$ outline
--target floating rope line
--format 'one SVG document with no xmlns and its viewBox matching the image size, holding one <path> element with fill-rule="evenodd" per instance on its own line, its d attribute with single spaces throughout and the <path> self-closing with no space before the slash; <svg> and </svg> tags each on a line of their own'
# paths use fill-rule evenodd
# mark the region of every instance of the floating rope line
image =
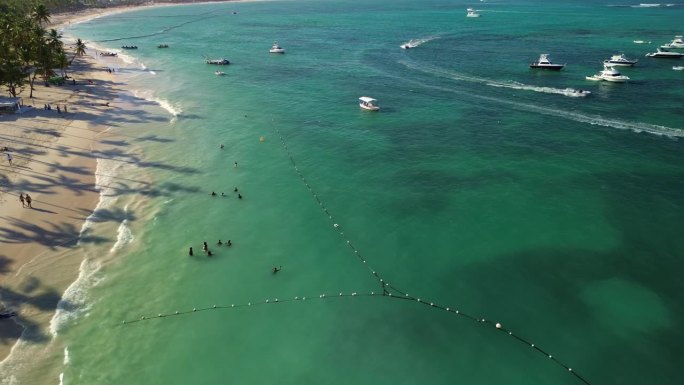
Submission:
<svg viewBox="0 0 684 385">
<path fill-rule="evenodd" d="M 419 303 L 434 309 L 447 312 L 478 324 L 504 333 L 513 338 L 518 342 L 532 348 L 539 353 L 543 355 L 587 385 L 592 385 L 588 381 L 563 362 L 559 360 L 545 350 L 523 338 L 515 334 L 506 328 L 500 323 L 483 318 L 478 318 L 454 308 L 444 306 L 405 294 L 400 296 L 393 295 L 384 291 L 382 294 L 373 292 L 367 293 L 342 293 L 329 295 L 325 294 L 321 294 L 317 296 L 296 296 L 292 298 L 280 299 L 276 298 L 239 304 L 223 305 L 215 305 L 208 307 L 194 308 L 191 310 L 177 311 L 170 313 L 160 313 L 155 316 L 142 316 L 138 319 L 124 320 L 121 324 L 126 325 L 163 318 L 186 315 L 201 312 L 213 310 L 227 310 L 252 307 L 257 306 L 309 301 L 336 299 L 356 297 L 374 297 L 386 299 L 406 300 Z"/>
<path fill-rule="evenodd" d="M 475 317 L 451 308 L 442 306 L 407 294 L 385 281 L 375 269 L 371 268 L 366 259 L 356 247 L 345 236 L 339 224 L 335 219 L 326 206 L 320 199 L 317 194 L 311 187 L 303 174 L 299 169 L 291 152 L 290 152 L 286 142 L 279 128 L 275 127 L 274 129 L 280 140 L 283 147 L 289 158 L 291 163 L 301 180 L 307 188 L 314 198 L 323 212 L 333 224 L 333 228 L 340 234 L 357 257 L 368 269 L 380 284 L 383 291 L 383 296 L 408 300 L 416 301 L 425 305 L 450 312 L 461 316 L 484 325 L 492 326 L 499 330 L 506 332 L 520 342 L 530 346 L 573 374 L 574 376 L 586 384 L 591 385 L 588 381 L 574 371 L 568 366 L 555 358 L 544 350 L 534 344 L 504 328 L 500 323 L 493 323 L 485 318 Z"/>
<path fill-rule="evenodd" d="M 282 303 L 290 303 L 309 300 L 357 297 L 374 297 L 409 301 L 416 302 L 437 310 L 445 311 L 449 313 L 504 333 L 520 343 L 530 347 L 573 375 L 577 379 L 587 385 L 592 384 L 566 364 L 556 358 L 545 350 L 524 338 L 514 333 L 498 322 L 494 322 L 484 317 L 477 317 L 452 307 L 447 307 L 434 302 L 410 295 L 398 289 L 384 280 L 379 273 L 368 264 L 366 259 L 344 234 L 340 226 L 316 192 L 312 189 L 304 175 L 299 169 L 279 129 L 275 129 L 295 171 L 323 212 L 333 224 L 332 228 L 340 234 L 359 261 L 364 264 L 382 289 L 382 293 L 373 292 L 360 294 L 356 293 L 346 294 L 341 292 L 337 295 L 331 295 L 321 294 L 317 297 L 296 297 L 284 299 L 268 299 L 261 301 L 249 302 L 245 304 L 217 305 L 189 310 L 170 313 L 160 313 L 156 316 L 142 316 L 138 319 L 130 320 L 124 320 L 122 324 L 126 325 L 154 319 L 185 315 L 211 310 L 243 308 L 262 305 Z"/>
<path fill-rule="evenodd" d="M 179 28 L 188 24 L 197 22 L 220 16 L 221 15 L 211 15 L 188 21 L 169 27 L 163 28 L 162 30 L 152 33 L 143 35 L 126 37 L 101 40 L 92 41 L 98 43 L 118 41 L 150 37 L 160 35 L 177 28 Z M 199 16 L 211 14 L 218 10 L 213 10 L 208 12 L 198 15 Z"/>
</svg>

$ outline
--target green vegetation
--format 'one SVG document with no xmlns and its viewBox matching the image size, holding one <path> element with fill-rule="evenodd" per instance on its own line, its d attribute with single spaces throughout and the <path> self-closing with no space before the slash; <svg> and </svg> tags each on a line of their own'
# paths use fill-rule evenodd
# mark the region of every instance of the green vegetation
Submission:
<svg viewBox="0 0 684 385">
<path fill-rule="evenodd" d="M 0 3 L 0 86 L 6 87 L 9 95 L 15 97 L 28 84 L 30 88 L 29 98 L 33 96 L 35 78 L 39 76 L 47 85 L 49 79 L 55 75 L 55 69 L 60 69 L 62 78 L 67 76 L 66 70 L 76 56 L 82 56 L 85 52 L 85 45 L 80 39 L 77 41 L 74 56 L 69 60 L 59 33 L 54 29 L 46 30 L 45 26 L 49 24 L 50 18 L 50 12 L 44 4 L 36 4 L 31 8 L 15 7 L 10 4 Z"/>
</svg>

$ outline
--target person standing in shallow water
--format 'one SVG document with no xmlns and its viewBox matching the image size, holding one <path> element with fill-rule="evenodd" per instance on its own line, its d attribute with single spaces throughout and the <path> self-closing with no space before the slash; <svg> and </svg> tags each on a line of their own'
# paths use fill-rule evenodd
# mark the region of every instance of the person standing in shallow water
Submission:
<svg viewBox="0 0 684 385">
<path fill-rule="evenodd" d="M 191 247 L 189 247 L 189 256 L 193 256 L 193 248 Z"/>
</svg>

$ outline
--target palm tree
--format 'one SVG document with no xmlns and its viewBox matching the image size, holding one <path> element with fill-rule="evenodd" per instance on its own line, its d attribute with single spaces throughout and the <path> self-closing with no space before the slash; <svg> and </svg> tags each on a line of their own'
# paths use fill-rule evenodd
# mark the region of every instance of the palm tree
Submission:
<svg viewBox="0 0 684 385">
<path fill-rule="evenodd" d="M 50 30 L 47 35 L 47 43 L 50 47 L 52 49 L 55 51 L 60 51 L 63 46 L 63 42 L 60 40 L 62 36 L 58 31 L 54 29 L 50 29 Z"/>
<path fill-rule="evenodd" d="M 78 56 L 84 56 L 86 52 L 86 46 L 80 38 L 76 40 L 75 47 L 75 56 L 70 60 L 69 64 L 71 64 L 77 55 Z"/>
<path fill-rule="evenodd" d="M 48 10 L 45 5 L 39 4 L 34 7 L 30 15 L 31 19 L 39 24 L 39 25 L 48 24 L 50 20 L 50 14 Z"/>
<path fill-rule="evenodd" d="M 55 64 L 60 68 L 62 72 L 62 76 L 66 78 L 67 75 L 66 70 L 70 63 L 65 52 L 59 52 L 55 57 Z"/>
</svg>

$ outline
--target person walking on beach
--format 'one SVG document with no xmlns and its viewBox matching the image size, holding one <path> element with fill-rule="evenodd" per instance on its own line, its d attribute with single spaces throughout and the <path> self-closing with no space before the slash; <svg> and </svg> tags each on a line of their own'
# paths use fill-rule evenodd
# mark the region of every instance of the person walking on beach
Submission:
<svg viewBox="0 0 684 385">
<path fill-rule="evenodd" d="M 23 193 L 21 193 L 19 197 L 20 201 L 21 201 L 22 207 L 25 207 L 25 199 Z"/>
<path fill-rule="evenodd" d="M 9 165 L 12 166 L 12 162 L 13 158 L 11 154 L 12 153 L 7 152 L 6 155 Z"/>
<path fill-rule="evenodd" d="M 26 203 L 29 208 L 32 208 L 32 199 L 28 193 L 27 193 L 25 197 L 25 199 Z"/>
</svg>

